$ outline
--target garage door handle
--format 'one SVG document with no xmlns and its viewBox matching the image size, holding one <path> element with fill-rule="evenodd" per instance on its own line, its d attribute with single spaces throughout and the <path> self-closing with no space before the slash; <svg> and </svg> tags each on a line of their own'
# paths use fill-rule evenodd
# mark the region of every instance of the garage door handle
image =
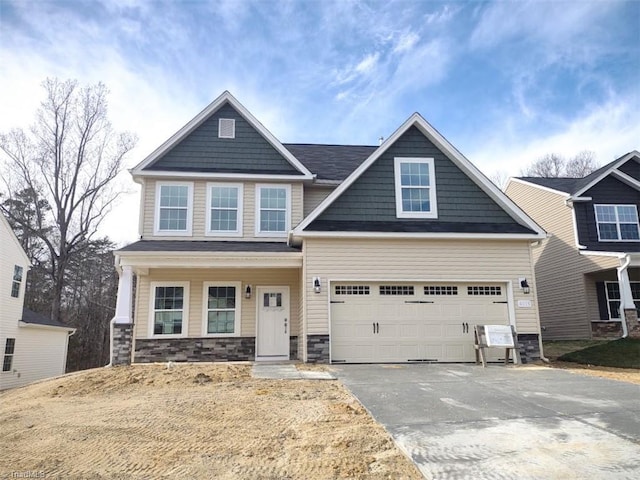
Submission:
<svg viewBox="0 0 640 480">
<path fill-rule="evenodd" d="M 379 323 L 375 322 L 372 323 L 373 328 L 373 332 L 374 334 L 379 333 Z"/>
<path fill-rule="evenodd" d="M 431 301 L 406 301 L 403 303 L 410 304 L 432 304 L 435 302 Z"/>
<path fill-rule="evenodd" d="M 469 331 L 469 324 L 465 322 L 462 322 L 463 333 L 468 333 Z"/>
<path fill-rule="evenodd" d="M 509 302 L 505 301 L 493 301 L 494 304 L 506 304 Z"/>
</svg>

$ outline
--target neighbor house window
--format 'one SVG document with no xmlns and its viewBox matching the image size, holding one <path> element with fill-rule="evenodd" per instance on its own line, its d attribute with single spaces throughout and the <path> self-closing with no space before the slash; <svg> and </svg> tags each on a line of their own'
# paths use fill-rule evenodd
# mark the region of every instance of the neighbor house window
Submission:
<svg viewBox="0 0 640 480">
<path fill-rule="evenodd" d="M 6 338 L 5 349 L 3 361 L 3 365 L 2 372 L 11 372 L 15 348 L 15 338 Z"/>
<path fill-rule="evenodd" d="M 204 330 L 206 335 L 218 335 L 231 336 L 240 334 L 240 311 L 241 299 L 240 297 L 241 287 L 240 283 L 227 282 L 229 283 L 205 283 L 204 288 L 205 307 Z"/>
<path fill-rule="evenodd" d="M 619 311 L 621 303 L 621 296 L 618 282 L 605 282 L 605 289 L 609 319 L 620 319 L 620 313 Z M 630 282 L 633 301 L 638 309 L 640 309 L 640 282 Z"/>
<path fill-rule="evenodd" d="M 153 284 L 152 287 L 153 296 L 152 301 L 152 326 L 154 335 L 181 335 L 186 334 L 186 327 L 188 299 L 188 283 L 184 282 L 175 283 L 163 285 Z"/>
<path fill-rule="evenodd" d="M 600 241 L 636 241 L 640 240 L 640 228 L 638 218 L 637 205 L 594 205 L 598 232 L 598 237 Z"/>
<path fill-rule="evenodd" d="M 208 194 L 207 229 L 207 233 L 215 235 L 234 236 L 242 236 L 242 206 L 243 188 L 242 184 L 208 184 Z"/>
<path fill-rule="evenodd" d="M 394 163 L 395 173 L 396 217 L 401 218 L 437 218 L 434 162 L 432 158 L 396 158 Z"/>
<path fill-rule="evenodd" d="M 11 291 L 11 297 L 18 298 L 20 294 L 20 289 L 23 278 L 23 267 L 16 265 L 15 264 L 14 269 Z"/>
<path fill-rule="evenodd" d="M 289 228 L 290 220 L 290 194 L 291 190 L 290 186 L 264 185 L 256 185 L 256 192 L 257 202 L 256 234 L 263 236 L 281 236 L 285 235 Z"/>
<path fill-rule="evenodd" d="M 156 233 L 168 235 L 191 235 L 192 210 L 193 183 L 169 182 L 157 183 L 156 196 Z"/>
</svg>

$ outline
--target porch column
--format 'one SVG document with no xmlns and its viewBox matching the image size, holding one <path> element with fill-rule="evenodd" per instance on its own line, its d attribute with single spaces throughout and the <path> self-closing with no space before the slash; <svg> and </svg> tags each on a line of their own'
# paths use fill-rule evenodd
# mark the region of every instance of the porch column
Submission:
<svg viewBox="0 0 640 480">
<path fill-rule="evenodd" d="M 620 317 L 623 323 L 623 333 L 634 338 L 640 338 L 640 326 L 638 323 L 638 313 L 633 299 L 628 272 L 628 268 L 631 262 L 631 258 L 627 255 L 621 259 L 622 265 L 617 268 L 617 273 L 621 299 L 620 310 Z"/>
<path fill-rule="evenodd" d="M 133 275 L 132 266 L 122 266 L 119 272 L 119 279 L 115 315 L 111 323 L 111 365 L 129 365 L 131 362 L 133 337 L 133 325 L 131 320 Z"/>
</svg>

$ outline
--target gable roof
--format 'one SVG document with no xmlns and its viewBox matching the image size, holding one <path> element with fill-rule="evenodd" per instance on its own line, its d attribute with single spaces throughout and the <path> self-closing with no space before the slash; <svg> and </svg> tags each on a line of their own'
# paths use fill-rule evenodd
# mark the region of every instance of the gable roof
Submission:
<svg viewBox="0 0 640 480">
<path fill-rule="evenodd" d="M 414 113 L 390 136 L 357 168 L 353 171 L 345 181 L 341 184 L 322 202 L 293 230 L 293 235 L 303 236 L 305 230 L 315 220 L 339 197 L 405 133 L 414 126 L 438 148 L 464 173 L 495 202 L 519 223 L 531 231 L 524 234 L 538 238 L 544 238 L 546 234 L 543 229 L 539 226 L 499 189 L 490 181 L 467 159 L 418 113 Z M 443 235 L 440 233 L 430 233 L 434 235 Z M 431 235 L 423 232 L 424 235 Z"/>
<path fill-rule="evenodd" d="M 640 164 L 640 152 L 634 150 L 607 164 L 601 167 L 585 177 L 579 178 L 558 177 L 556 178 L 534 177 L 527 176 L 523 177 L 514 177 L 510 180 L 525 182 L 538 186 L 547 188 L 555 191 L 559 193 L 564 193 L 574 198 L 579 197 L 592 187 L 611 174 L 628 185 L 640 190 L 640 180 L 637 179 L 618 169 L 630 160 L 634 160 Z"/>
<path fill-rule="evenodd" d="M 379 146 L 349 145 L 296 144 L 284 144 L 286 148 L 302 162 L 312 173 L 316 175 L 317 180 L 325 180 L 328 184 L 332 181 L 336 183 L 344 180 L 376 150 Z"/>
<path fill-rule="evenodd" d="M 310 171 L 290 152 L 259 121 L 229 92 L 225 91 L 217 98 L 190 121 L 141 162 L 132 169 L 130 171 L 132 175 L 143 175 L 147 174 L 158 175 L 159 171 L 145 172 L 146 169 L 177 145 L 222 107 L 227 104 L 231 105 L 261 136 L 299 173 L 301 179 L 310 179 L 313 177 Z"/>
</svg>

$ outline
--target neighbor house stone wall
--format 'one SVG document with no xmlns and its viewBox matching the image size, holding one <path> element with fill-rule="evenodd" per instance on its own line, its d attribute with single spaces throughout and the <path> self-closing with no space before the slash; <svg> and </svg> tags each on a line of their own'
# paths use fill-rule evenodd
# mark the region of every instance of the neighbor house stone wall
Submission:
<svg viewBox="0 0 640 480">
<path fill-rule="evenodd" d="M 307 335 L 307 363 L 329 363 L 330 357 L 330 342 L 329 335 Z"/>
<path fill-rule="evenodd" d="M 599 322 L 591 322 L 592 336 L 597 339 L 618 338 L 622 336 L 622 323 L 614 321 L 603 321 Z"/>
<path fill-rule="evenodd" d="M 171 361 L 178 362 L 213 362 L 236 361 L 255 361 L 255 337 L 217 337 L 215 338 L 179 338 L 165 339 L 161 338 L 147 339 L 136 339 L 134 362 L 140 363 L 163 362 Z M 297 359 L 297 337 L 293 335 L 290 339 L 290 359 Z"/>
<path fill-rule="evenodd" d="M 133 335 L 133 329 L 134 325 L 131 323 L 124 324 L 118 323 L 113 323 L 113 349 L 111 353 L 111 363 L 113 366 L 122 365 L 131 365 L 131 359 Z"/>
<path fill-rule="evenodd" d="M 517 337 L 519 352 L 523 364 L 530 363 L 540 360 L 541 355 L 540 350 L 538 334 L 518 334 Z"/>
</svg>

